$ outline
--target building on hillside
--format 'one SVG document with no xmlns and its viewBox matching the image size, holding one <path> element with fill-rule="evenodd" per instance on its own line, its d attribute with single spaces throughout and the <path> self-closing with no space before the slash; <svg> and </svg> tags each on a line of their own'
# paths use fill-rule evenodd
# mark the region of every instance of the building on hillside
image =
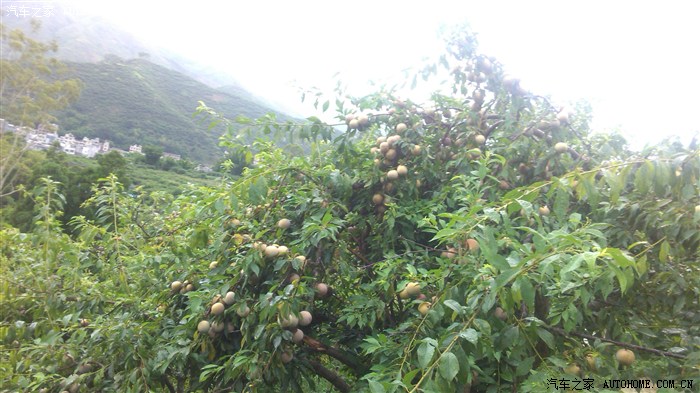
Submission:
<svg viewBox="0 0 700 393">
<path fill-rule="evenodd" d="M 195 168 L 195 171 L 203 172 L 208 173 L 213 172 L 213 169 L 210 167 L 202 164 L 198 164 Z"/>
<path fill-rule="evenodd" d="M 128 151 L 131 153 L 136 153 L 143 154 L 142 151 L 142 146 L 137 144 L 138 145 L 132 145 L 130 146 Z"/>
<path fill-rule="evenodd" d="M 181 160 L 181 156 L 177 154 L 165 152 L 162 155 L 163 158 L 169 158 L 174 160 L 177 161 Z"/>
<path fill-rule="evenodd" d="M 37 131 L 51 133 L 56 132 L 59 130 L 59 126 L 57 124 L 53 123 L 43 123 L 38 126 Z"/>
<path fill-rule="evenodd" d="M 108 151 L 113 151 L 118 153 L 124 156 L 129 153 L 128 151 L 116 148 L 112 148 Z"/>
<path fill-rule="evenodd" d="M 69 154 L 75 154 L 75 145 L 76 141 L 74 136 L 72 133 L 68 133 L 59 137 L 59 142 L 61 147 L 63 151 Z"/>
<path fill-rule="evenodd" d="M 58 132 L 39 132 L 35 130 L 30 130 L 25 136 L 25 140 L 29 149 L 36 150 L 44 150 L 50 148 L 52 144 L 59 140 Z"/>
<path fill-rule="evenodd" d="M 77 147 L 81 149 L 78 154 L 84 156 L 92 158 L 97 154 L 103 153 L 102 149 L 104 145 L 100 142 L 99 138 L 94 138 L 92 139 L 85 137 L 77 143 Z"/>
</svg>

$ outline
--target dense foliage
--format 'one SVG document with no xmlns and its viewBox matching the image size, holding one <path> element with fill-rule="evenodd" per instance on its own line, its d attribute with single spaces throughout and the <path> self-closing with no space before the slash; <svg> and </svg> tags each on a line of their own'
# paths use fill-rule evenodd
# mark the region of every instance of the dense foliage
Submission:
<svg viewBox="0 0 700 393">
<path fill-rule="evenodd" d="M 64 64 L 49 55 L 57 50 L 56 43 L 48 44 L 34 40 L 21 30 L 6 28 L 4 24 L 0 23 L 0 112 L 0 198 L 13 193 L 12 189 L 16 187 L 16 179 L 22 168 L 18 166 L 24 153 L 24 139 L 16 132 L 11 139 L 3 134 L 11 125 L 22 127 L 49 129 L 54 127 L 50 122 L 56 120 L 51 112 L 64 108 L 78 97 L 81 85 L 79 80 L 66 78 Z"/>
<path fill-rule="evenodd" d="M 49 113 L 53 110 L 61 109 L 72 102 L 80 93 L 80 80 L 65 78 L 66 67 L 60 62 L 46 55 L 57 50 L 56 43 L 46 44 L 32 39 L 20 30 L 10 30 L 0 23 L 0 36 L 2 40 L 2 56 L 0 60 L 0 94 L 3 104 L 0 108 L 0 118 L 15 124 L 23 126 L 36 126 L 56 119 Z"/>
<path fill-rule="evenodd" d="M 64 202 L 60 219 L 64 231 L 70 232 L 71 228 L 68 223 L 76 214 L 92 218 L 92 210 L 81 205 L 91 196 L 93 185 L 110 174 L 116 175 L 125 189 L 146 192 L 161 191 L 171 195 L 179 195 L 187 184 L 204 185 L 216 185 L 221 173 L 205 173 L 194 170 L 192 163 L 186 160 L 175 160 L 160 157 L 155 166 L 145 164 L 146 157 L 136 153 L 123 155 L 115 151 L 98 155 L 93 159 L 70 155 L 61 151 L 57 146 L 43 151 L 27 150 L 18 161 L 14 182 L 16 192 L 0 197 L 0 224 L 12 226 L 27 232 L 31 227 L 36 207 L 36 199 L 32 189 L 45 178 L 49 177 L 58 183 L 56 190 L 63 196 Z M 4 141 L 12 142 L 14 135 L 3 135 Z"/>
<path fill-rule="evenodd" d="M 553 392 L 552 380 L 592 378 L 597 392 L 605 379 L 692 380 L 700 386 L 700 182 L 700 152 L 669 143 L 640 153 L 626 151 L 620 137 L 589 134 L 586 107 L 569 110 L 520 88 L 517 80 L 504 74 L 498 62 L 477 52 L 472 36 L 457 35 L 448 41 L 448 52 L 438 64 L 427 66 L 418 76 L 444 76 L 447 69 L 454 89 L 423 104 L 400 99 L 387 89 L 362 98 L 339 96 L 316 101 L 325 112 L 333 105 L 346 130 L 342 133 L 316 119 L 294 126 L 276 124 L 273 118 L 225 120 L 231 132 L 224 146 L 231 152 L 255 151 L 255 157 L 237 180 L 212 187 L 192 187 L 176 198 L 158 192 L 126 194 L 117 177 L 104 177 L 84 205 L 94 211 L 94 220 L 76 216 L 69 225 L 79 234 L 72 239 L 58 225 L 63 203 L 55 181 L 47 178 L 35 191 L 36 207 L 32 231 L 24 233 L 12 228 L 0 231 L 3 286 L 0 367 L 7 391 L 183 391 L 238 392 L 320 391 L 421 392 Z M 261 129 L 309 140 L 313 144 L 308 155 L 293 155 L 260 138 L 253 146 L 239 145 L 237 136 Z M 621 347 L 633 350 L 636 360 L 616 353 Z"/>
</svg>

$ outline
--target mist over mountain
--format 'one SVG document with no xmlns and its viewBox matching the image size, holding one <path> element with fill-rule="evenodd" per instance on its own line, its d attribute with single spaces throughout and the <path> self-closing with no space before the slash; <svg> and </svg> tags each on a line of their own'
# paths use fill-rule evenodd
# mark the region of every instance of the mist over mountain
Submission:
<svg viewBox="0 0 700 393">
<path fill-rule="evenodd" d="M 106 60 L 96 63 L 67 63 L 72 69 L 72 75 L 83 81 L 84 87 L 79 100 L 65 110 L 57 114 L 61 128 L 66 132 L 71 132 L 80 137 L 85 136 L 111 140 L 114 145 L 124 149 L 133 144 L 162 146 L 165 151 L 183 155 L 199 162 L 214 162 L 221 152 L 217 146 L 222 130 L 218 128 L 208 129 L 209 119 L 192 116 L 200 100 L 229 117 L 241 115 L 259 117 L 272 110 L 259 103 L 212 88 L 183 74 L 152 63 L 143 59 L 123 59 L 109 55 Z M 280 114 L 280 119 L 288 119 Z"/>
<path fill-rule="evenodd" d="M 58 2 L 52 2 L 54 9 L 50 17 L 39 18 L 15 17 L 11 13 L 3 18 L 2 23 L 11 28 L 20 28 L 30 34 L 34 38 L 41 41 L 57 41 L 59 50 L 54 54 L 58 59 L 74 62 L 87 62 L 94 63 L 102 60 L 108 55 L 114 55 L 124 59 L 143 58 L 169 69 L 180 72 L 212 87 L 239 85 L 233 76 L 208 64 L 203 64 L 148 42 L 119 27 L 112 22 L 102 17 L 75 13 L 73 9 Z M 40 23 L 40 28 L 33 31 L 32 21 Z"/>
<path fill-rule="evenodd" d="M 239 116 L 258 117 L 268 112 L 276 112 L 281 120 L 291 119 L 267 101 L 242 87 L 234 77 L 208 64 L 204 64 L 143 41 L 101 17 L 75 14 L 62 7 L 61 3 L 54 3 L 55 9 L 50 17 L 40 18 L 40 27 L 36 30 L 31 22 L 38 19 L 5 16 L 1 22 L 8 28 L 20 28 L 33 38 L 42 42 L 56 41 L 59 50 L 51 55 L 67 63 L 72 70 L 70 76 L 81 79 L 85 85 L 78 101 L 56 115 L 62 133 L 71 132 L 77 136 L 97 137 L 110 140 L 116 147 L 125 148 L 132 144 L 163 146 L 165 151 L 179 154 L 200 162 L 213 163 L 221 152 L 217 145 L 221 129 L 209 130 L 207 119 L 197 119 L 192 116 L 199 100 L 229 117 Z"/>
</svg>

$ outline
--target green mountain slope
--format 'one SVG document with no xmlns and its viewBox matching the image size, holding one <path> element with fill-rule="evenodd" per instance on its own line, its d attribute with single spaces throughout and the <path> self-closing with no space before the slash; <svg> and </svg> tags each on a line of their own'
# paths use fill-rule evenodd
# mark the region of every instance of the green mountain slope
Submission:
<svg viewBox="0 0 700 393">
<path fill-rule="evenodd" d="M 152 63 L 143 59 L 125 60 L 109 55 L 106 60 L 98 63 L 67 63 L 73 70 L 73 75 L 83 81 L 84 85 L 82 93 L 78 101 L 67 109 L 57 114 L 62 132 L 71 132 L 78 136 L 98 137 L 112 141 L 114 146 L 125 149 L 133 144 L 162 146 L 165 151 L 179 154 L 199 162 L 212 163 L 219 157 L 218 139 L 222 131 L 218 129 L 208 130 L 208 119 L 192 117 L 199 100 L 203 101 L 209 106 L 229 117 L 244 115 L 250 117 L 259 117 L 272 110 L 257 102 L 251 97 L 237 97 L 210 87 L 183 74 Z M 285 115 L 278 115 L 280 119 L 286 119 Z"/>
<path fill-rule="evenodd" d="M 87 15 L 79 16 L 66 11 L 63 2 L 52 2 L 55 9 L 53 17 L 41 19 L 41 28 L 34 29 L 29 18 L 6 17 L 1 22 L 10 29 L 19 28 L 33 38 L 43 42 L 55 41 L 58 45 L 58 52 L 50 54 L 74 67 L 74 75 L 84 81 L 84 88 L 79 101 L 66 110 L 56 114 L 62 132 L 71 132 L 80 137 L 97 137 L 112 141 L 115 147 L 125 149 L 134 144 L 162 146 L 166 152 L 173 152 L 199 162 L 214 163 L 221 154 L 217 146 L 221 130 L 207 130 L 205 119 L 193 119 L 192 115 L 199 100 L 230 117 L 240 115 L 256 117 L 275 110 L 275 106 L 240 86 L 232 76 L 213 66 L 172 52 L 144 41 L 101 17 Z M 285 120 L 290 118 L 278 114 L 278 118 Z"/>
<path fill-rule="evenodd" d="M 145 41 L 102 17 L 90 15 L 76 15 L 69 11 L 74 7 L 69 3 L 51 2 L 55 10 L 50 18 L 37 19 L 13 17 L 3 2 L 3 17 L 2 23 L 9 28 L 22 30 L 35 39 L 43 42 L 56 41 L 59 50 L 53 55 L 63 61 L 96 63 L 104 60 L 107 55 L 114 55 L 126 59 L 143 58 L 151 62 L 182 73 L 210 86 L 215 87 L 226 85 L 233 85 L 244 91 L 237 83 L 235 78 L 227 73 L 208 64 L 186 57 Z M 40 26 L 37 30 L 32 26 L 32 22 L 40 22 Z"/>
</svg>

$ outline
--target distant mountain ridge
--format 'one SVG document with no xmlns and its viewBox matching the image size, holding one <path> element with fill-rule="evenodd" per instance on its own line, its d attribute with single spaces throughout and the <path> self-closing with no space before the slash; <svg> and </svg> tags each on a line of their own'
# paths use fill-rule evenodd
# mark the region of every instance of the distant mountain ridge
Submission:
<svg viewBox="0 0 700 393">
<path fill-rule="evenodd" d="M 166 151 L 178 154 L 199 162 L 212 163 L 222 155 L 217 145 L 222 130 L 218 128 L 208 129 L 210 119 L 192 117 L 200 99 L 212 108 L 231 118 L 238 116 L 260 117 L 272 110 L 251 99 L 234 96 L 220 90 L 212 88 L 183 74 L 152 63 L 144 59 L 123 59 L 109 55 L 106 60 L 98 63 L 67 63 L 73 71 L 71 75 L 85 82 L 79 101 L 57 114 L 59 125 L 64 132 L 71 132 L 80 137 L 84 136 L 108 139 L 117 147 L 126 148 L 132 144 L 161 146 Z M 276 115 L 282 120 L 291 119 L 282 114 Z"/>
<path fill-rule="evenodd" d="M 33 38 L 42 41 L 57 41 L 59 51 L 54 55 L 63 61 L 96 63 L 104 60 L 105 56 L 114 55 L 124 59 L 143 58 L 169 69 L 180 72 L 212 87 L 239 85 L 234 77 L 222 71 L 172 52 L 144 42 L 132 34 L 118 27 L 111 22 L 101 17 L 86 15 L 76 15 L 59 1 L 50 2 L 55 8 L 50 17 L 40 18 L 15 17 L 4 8 L 2 23 L 11 28 L 19 28 L 28 33 L 32 30 L 31 21 L 39 21 L 41 26 L 37 31 L 29 33 Z"/>
<path fill-rule="evenodd" d="M 281 120 L 292 119 L 274 110 L 268 102 L 243 88 L 230 75 L 157 47 L 148 45 L 102 18 L 88 16 L 78 17 L 57 9 L 51 17 L 41 18 L 41 29 L 32 33 L 30 18 L 4 17 L 2 23 L 11 28 L 20 28 L 36 39 L 42 41 L 56 41 L 59 49 L 55 56 L 68 64 L 73 70 L 72 76 L 84 81 L 83 93 L 77 102 L 57 115 L 62 133 L 71 132 L 79 137 L 97 137 L 110 140 L 117 147 L 126 149 L 132 144 L 161 146 L 165 150 L 202 163 L 213 163 L 222 155 L 217 143 L 222 129 L 209 130 L 207 119 L 196 119 L 191 116 L 200 100 L 226 116 L 233 117 L 240 115 L 258 117 L 274 111 Z M 53 2 L 58 8 L 61 2 Z"/>
</svg>

